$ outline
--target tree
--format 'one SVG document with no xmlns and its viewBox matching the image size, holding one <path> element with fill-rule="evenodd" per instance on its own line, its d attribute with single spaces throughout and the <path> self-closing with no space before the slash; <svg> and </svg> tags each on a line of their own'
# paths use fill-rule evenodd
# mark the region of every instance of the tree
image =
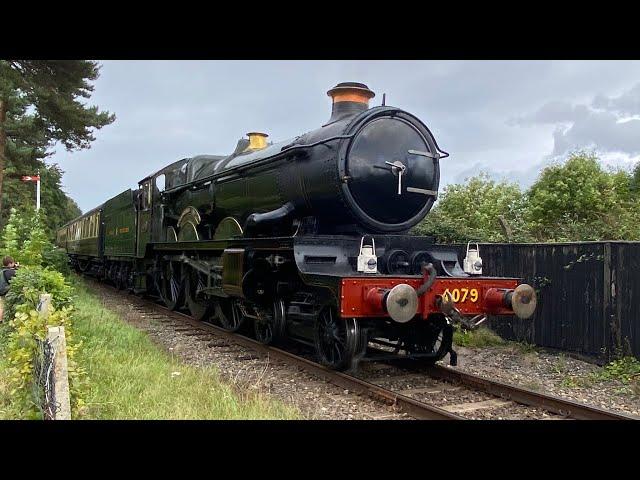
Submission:
<svg viewBox="0 0 640 480">
<path fill-rule="evenodd" d="M 68 260 L 64 251 L 55 247 L 51 241 L 46 229 L 45 216 L 42 210 L 36 212 L 34 206 L 28 206 L 21 210 L 12 209 L 10 216 L 0 238 L 0 247 L 4 255 L 10 255 L 17 261 L 24 265 L 50 267 L 64 274 L 69 273 Z"/>
<path fill-rule="evenodd" d="M 41 191 L 42 215 L 44 219 L 46 231 L 49 236 L 53 237 L 57 228 L 80 215 L 81 212 L 76 203 L 66 195 L 62 188 L 61 182 L 63 173 L 58 165 L 39 165 L 16 168 L 10 161 L 5 171 L 5 201 L 3 205 L 4 218 L 8 218 L 8 213 L 13 209 L 24 210 L 35 205 L 36 185 L 32 182 L 27 183 L 20 181 L 20 173 L 27 173 L 40 171 L 41 183 Z"/>
<path fill-rule="evenodd" d="M 415 233 L 435 236 L 438 241 L 447 242 L 487 241 L 491 242 L 510 241 L 524 241 L 528 239 L 524 221 L 524 205 L 522 192 L 517 184 L 503 181 L 497 183 L 490 179 L 487 174 L 482 173 L 478 176 L 466 179 L 464 184 L 455 184 L 445 187 L 436 205 L 425 219 L 415 229 Z"/>
<path fill-rule="evenodd" d="M 630 190 L 633 195 L 640 195 L 640 161 L 634 167 L 631 175 L 630 186 Z"/>
<path fill-rule="evenodd" d="M 601 166 L 595 153 L 575 152 L 563 165 L 553 165 L 545 168 L 527 193 L 527 219 L 531 233 L 538 241 L 614 240 L 618 239 L 633 240 L 640 239 L 640 206 L 633 192 L 633 177 L 625 171 L 605 171 Z"/>
<path fill-rule="evenodd" d="M 115 116 L 94 106 L 88 106 L 81 100 L 90 98 L 94 88 L 91 83 L 99 77 L 99 64 L 93 61 L 77 60 L 45 61 L 41 60 L 0 60 L 0 216 L 2 211 L 4 171 L 9 162 L 16 168 L 32 165 L 44 166 L 42 159 L 47 156 L 47 149 L 59 141 L 69 151 L 88 148 L 95 139 L 93 132 L 115 121 Z"/>
</svg>

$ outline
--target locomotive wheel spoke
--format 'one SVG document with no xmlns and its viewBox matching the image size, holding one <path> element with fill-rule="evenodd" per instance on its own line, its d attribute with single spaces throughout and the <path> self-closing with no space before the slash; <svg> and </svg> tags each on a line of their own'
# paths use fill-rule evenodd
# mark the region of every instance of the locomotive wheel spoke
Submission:
<svg viewBox="0 0 640 480">
<path fill-rule="evenodd" d="M 244 316 L 237 305 L 236 300 L 228 298 L 220 298 L 216 303 L 215 310 L 216 308 L 216 316 L 218 319 L 222 328 L 230 332 L 237 332 L 244 323 Z"/>
<path fill-rule="evenodd" d="M 203 287 L 204 283 L 200 277 L 202 275 L 192 268 L 188 267 L 185 277 L 185 296 L 187 305 L 192 317 L 197 320 L 200 321 L 204 320 L 210 316 L 213 305 L 200 293 Z"/>
<path fill-rule="evenodd" d="M 162 300 L 170 310 L 174 310 L 180 307 L 183 302 L 183 284 L 181 276 L 181 266 L 175 262 L 168 262 L 163 266 L 162 277 L 160 283 Z"/>
<path fill-rule="evenodd" d="M 433 364 L 445 357 L 451 348 L 453 333 L 453 327 L 447 323 L 445 317 L 435 316 L 431 316 L 427 322 L 417 325 L 415 330 L 404 340 L 403 344 L 408 353 L 427 354 L 428 356 L 424 357 L 420 357 L 420 361 L 427 364 Z"/>
<path fill-rule="evenodd" d="M 338 318 L 332 307 L 327 307 L 321 311 L 316 322 L 315 333 L 315 339 L 316 351 L 321 363 L 332 368 L 341 370 L 353 368 L 366 349 L 366 339 L 355 319 L 344 319 Z"/>
<path fill-rule="evenodd" d="M 283 300 L 275 300 L 272 309 L 269 313 L 269 317 L 262 320 L 254 320 L 254 330 L 256 339 L 262 343 L 269 344 L 281 340 L 285 335 L 286 329 L 285 306 Z"/>
</svg>

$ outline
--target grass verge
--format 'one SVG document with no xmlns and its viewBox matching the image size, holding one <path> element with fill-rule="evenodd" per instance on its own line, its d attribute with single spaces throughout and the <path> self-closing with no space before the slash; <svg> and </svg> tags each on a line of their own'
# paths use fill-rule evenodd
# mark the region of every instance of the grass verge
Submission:
<svg viewBox="0 0 640 480">
<path fill-rule="evenodd" d="M 88 375 L 88 388 L 81 417 L 87 419 L 296 419 L 300 414 L 294 409 L 280 402 L 269 399 L 264 394 L 239 392 L 221 381 L 215 368 L 188 366 L 153 343 L 146 334 L 127 324 L 116 315 L 103 307 L 99 299 L 90 292 L 81 282 L 76 282 L 74 325 L 76 339 L 84 342 L 76 357 L 78 363 L 86 368 Z M 11 418 L 11 399 L 9 393 L 3 386 L 2 374 L 0 371 L 0 417 Z"/>
<path fill-rule="evenodd" d="M 454 335 L 454 345 L 464 346 L 462 347 L 480 348 L 484 347 L 505 345 L 506 341 L 489 329 L 485 327 L 480 327 L 476 330 L 470 331 L 455 330 Z"/>
</svg>

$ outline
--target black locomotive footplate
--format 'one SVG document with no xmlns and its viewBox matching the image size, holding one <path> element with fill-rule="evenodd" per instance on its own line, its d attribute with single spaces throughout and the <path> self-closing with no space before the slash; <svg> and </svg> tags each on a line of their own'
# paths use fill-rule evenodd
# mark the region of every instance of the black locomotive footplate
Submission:
<svg viewBox="0 0 640 480">
<path fill-rule="evenodd" d="M 244 238 L 221 240 L 211 240 L 180 242 L 172 242 L 156 243 L 151 247 L 156 251 L 222 251 L 227 248 L 236 247 L 250 247 L 254 249 L 273 249 L 280 250 L 285 249 L 292 250 L 294 243 L 294 237 L 264 237 L 260 238 Z"/>
</svg>

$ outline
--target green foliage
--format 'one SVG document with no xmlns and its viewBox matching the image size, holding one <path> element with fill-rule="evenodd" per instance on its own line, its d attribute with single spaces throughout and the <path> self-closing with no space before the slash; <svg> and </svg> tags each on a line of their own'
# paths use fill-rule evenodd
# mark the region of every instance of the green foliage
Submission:
<svg viewBox="0 0 640 480">
<path fill-rule="evenodd" d="M 566 388 L 588 388 L 599 382 L 619 382 L 623 386 L 615 392 L 622 394 L 629 394 L 640 397 L 640 361 L 634 357 L 630 356 L 626 356 L 613 361 L 602 367 L 585 375 L 568 375 L 562 380 L 561 385 Z M 566 374 L 566 368 L 561 371 L 556 371 L 556 373 Z"/>
<path fill-rule="evenodd" d="M 529 230 L 535 239 L 541 241 L 550 241 L 640 239 L 640 213 L 631 188 L 631 176 L 623 171 L 609 172 L 602 169 L 595 154 L 579 152 L 571 155 L 564 164 L 547 167 L 527 193 L 527 221 Z"/>
<path fill-rule="evenodd" d="M 40 418 L 41 416 L 37 398 L 33 398 L 34 360 L 40 348 L 40 343 L 45 339 L 49 327 L 62 325 L 65 329 L 65 337 L 67 348 L 67 359 L 69 386 L 71 400 L 72 414 L 75 417 L 84 405 L 83 395 L 86 387 L 86 371 L 77 365 L 75 358 L 78 350 L 81 346 L 81 342 L 76 342 L 73 336 L 70 313 L 72 307 L 65 307 L 60 310 L 50 312 L 48 316 L 41 315 L 37 310 L 31 308 L 30 301 L 18 306 L 15 316 L 9 323 L 10 331 L 5 351 L 9 367 L 7 375 L 11 396 L 15 398 L 12 402 L 19 418 Z"/>
<path fill-rule="evenodd" d="M 463 184 L 456 184 L 445 187 L 438 202 L 424 221 L 415 228 L 415 233 L 423 235 L 434 235 L 438 241 L 460 243 L 469 241 L 496 242 L 509 241 L 499 218 L 501 215 L 511 231 L 512 241 L 526 241 L 528 237 L 522 221 L 524 205 L 522 192 L 517 184 L 504 182 L 494 182 L 484 172 L 476 177 L 470 178 Z"/>
<path fill-rule="evenodd" d="M 30 207 L 26 208 L 20 211 L 12 208 L 11 215 L 0 239 L 0 247 L 5 255 L 10 255 L 23 265 L 40 266 L 49 266 L 65 274 L 69 272 L 67 259 L 63 252 L 57 249 L 50 240 L 46 232 L 43 214 Z"/>
<path fill-rule="evenodd" d="M 35 203 L 35 185 L 21 182 L 20 175 L 41 173 L 41 192 L 47 232 L 51 237 L 55 229 L 78 215 L 79 211 L 74 202 L 61 189 L 61 169 L 56 165 L 46 165 L 44 160 L 50 153 L 50 148 L 57 142 L 62 143 L 69 151 L 88 148 L 94 139 L 94 131 L 113 122 L 114 116 L 86 103 L 93 90 L 92 82 L 100 76 L 98 62 L 81 60 L 48 61 L 36 60 L 0 60 L 0 119 L 4 118 L 1 111 L 6 111 L 6 120 L 0 122 L 0 218 L 6 218 L 11 208 L 18 208 Z"/>
<path fill-rule="evenodd" d="M 61 249 L 54 246 L 52 249 L 46 249 L 42 254 L 43 265 L 48 267 L 66 276 L 70 275 L 71 271 L 69 264 L 68 256 L 65 251 Z"/>
<path fill-rule="evenodd" d="M 126 322 L 111 310 L 105 308 L 103 301 L 78 281 L 75 285 L 76 295 L 74 315 L 74 334 L 83 340 L 82 348 L 77 357 L 78 363 L 87 366 L 91 382 L 86 395 L 86 411 L 83 418 L 100 419 L 295 419 L 300 417 L 300 413 L 291 407 L 269 398 L 259 379 L 252 387 L 236 389 L 221 380 L 215 367 L 187 365 L 174 355 L 168 354 L 154 343 L 146 333 Z"/>
<path fill-rule="evenodd" d="M 57 228 L 80 215 L 81 211 L 73 200 L 68 197 L 62 189 L 62 171 L 58 165 L 46 165 L 39 160 L 28 163 L 16 162 L 9 155 L 5 172 L 5 178 L 3 189 L 2 218 L 6 220 L 12 208 L 20 210 L 35 207 L 36 185 L 31 182 L 22 182 L 20 178 L 21 174 L 35 174 L 40 171 L 41 183 L 41 210 L 48 236 L 53 237 Z"/>
<path fill-rule="evenodd" d="M 72 412 L 78 413 L 84 404 L 83 398 L 86 385 L 86 371 L 76 364 L 75 357 L 83 342 L 76 342 L 73 333 L 71 318 L 72 307 L 71 302 L 73 290 L 60 273 L 49 269 L 38 267 L 25 267 L 18 270 L 11 283 L 11 287 L 5 298 L 5 307 L 4 318 L 9 319 L 6 345 L 3 353 L 8 366 L 7 379 L 15 415 L 21 418 L 39 418 L 38 402 L 33 397 L 33 370 L 34 360 L 40 348 L 39 344 L 46 336 L 49 326 L 64 326 L 66 341 L 70 391 L 72 402 Z M 52 309 L 47 317 L 37 311 L 41 293 L 50 293 L 52 297 Z"/>
<path fill-rule="evenodd" d="M 5 307 L 4 318 L 9 319 L 13 318 L 17 312 L 20 305 L 27 305 L 29 309 L 36 309 L 38 304 L 41 293 L 50 293 L 52 296 L 52 302 L 54 309 L 59 310 L 71 306 L 73 290 L 62 274 L 54 270 L 48 268 L 24 266 L 17 270 L 16 274 L 11 281 L 9 292 L 5 296 Z"/>
<path fill-rule="evenodd" d="M 0 74 L 4 73 L 5 84 L 10 83 L 10 88 L 17 93 L 22 102 L 32 108 L 35 112 L 28 118 L 33 122 L 36 132 L 43 135 L 46 142 L 60 141 L 69 150 L 88 148 L 94 139 L 93 129 L 99 129 L 115 121 L 115 116 L 106 111 L 98 112 L 98 107 L 87 105 L 84 100 L 90 98 L 94 88 L 90 82 L 97 80 L 100 68 L 97 62 L 84 60 L 4 60 Z"/>
<path fill-rule="evenodd" d="M 611 362 L 603 367 L 597 374 L 597 378 L 601 380 L 618 380 L 625 384 L 629 384 L 636 380 L 640 380 L 640 361 L 634 357 L 627 356 Z"/>
<path fill-rule="evenodd" d="M 577 388 L 590 388 L 593 384 L 593 379 L 589 376 L 582 376 L 566 375 L 560 383 L 561 387 L 572 389 Z"/>
<path fill-rule="evenodd" d="M 470 331 L 464 331 L 456 330 L 454 333 L 454 344 L 462 346 L 476 348 L 481 348 L 504 345 L 506 341 L 489 329 L 484 327 L 481 327 L 476 330 Z"/>
<path fill-rule="evenodd" d="M 580 241 L 597 240 L 640 240 L 640 163 L 632 174 L 623 170 L 606 170 L 602 168 L 595 153 L 577 152 L 570 155 L 566 162 L 545 168 L 530 189 L 523 193 L 516 184 L 491 181 L 485 173 L 466 180 L 463 184 L 450 185 L 445 188 L 437 204 L 423 222 L 415 228 L 415 233 L 435 236 L 439 242 L 464 243 L 468 241 L 495 242 L 511 241 L 518 242 Z M 508 236 L 500 217 L 511 232 Z"/>
</svg>

